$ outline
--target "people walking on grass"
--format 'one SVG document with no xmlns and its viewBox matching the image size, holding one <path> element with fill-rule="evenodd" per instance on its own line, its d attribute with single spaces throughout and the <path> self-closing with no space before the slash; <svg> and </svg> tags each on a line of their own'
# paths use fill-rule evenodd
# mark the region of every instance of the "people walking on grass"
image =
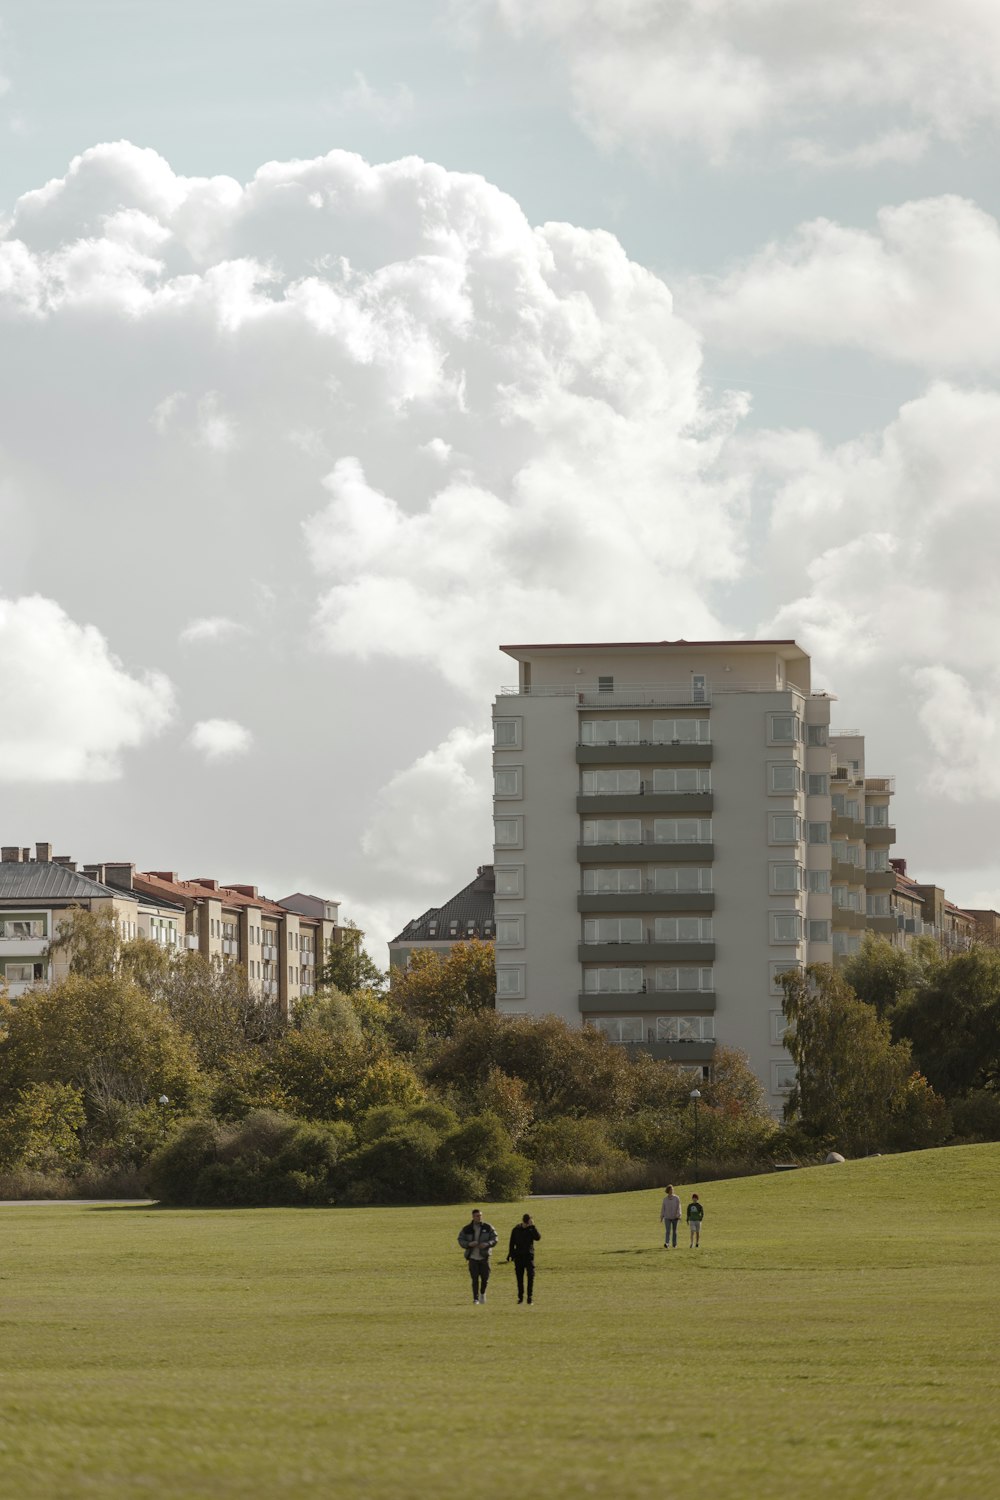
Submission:
<svg viewBox="0 0 1000 1500">
<path fill-rule="evenodd" d="M 483 1219 L 481 1211 L 477 1208 L 472 1211 L 471 1221 L 458 1234 L 458 1243 L 463 1249 L 471 1277 L 473 1304 L 484 1304 L 486 1299 L 486 1290 L 490 1274 L 490 1254 L 498 1239 L 496 1232 L 492 1226 Z"/>
<path fill-rule="evenodd" d="M 674 1192 L 672 1185 L 667 1185 L 661 1206 L 660 1219 L 664 1226 L 665 1238 L 664 1248 L 669 1248 L 672 1244 L 676 1249 L 677 1241 L 677 1229 L 681 1216 L 681 1200 Z"/>
<path fill-rule="evenodd" d="M 686 1217 L 690 1233 L 690 1239 L 689 1248 L 697 1248 L 700 1244 L 700 1229 L 704 1214 L 704 1208 L 697 1193 L 692 1193 L 686 1212 Z"/>
<path fill-rule="evenodd" d="M 535 1269 L 534 1260 L 534 1244 L 541 1239 L 540 1233 L 534 1224 L 530 1214 L 524 1213 L 521 1223 L 511 1230 L 507 1259 L 514 1262 L 517 1285 L 517 1300 L 519 1304 L 523 1303 L 525 1291 L 525 1279 L 527 1286 L 527 1303 L 532 1305 Z"/>
</svg>

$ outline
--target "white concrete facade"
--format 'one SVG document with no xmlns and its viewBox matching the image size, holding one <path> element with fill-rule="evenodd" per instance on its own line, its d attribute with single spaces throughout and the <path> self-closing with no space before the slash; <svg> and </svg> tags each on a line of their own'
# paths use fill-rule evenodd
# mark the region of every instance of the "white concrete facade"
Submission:
<svg viewBox="0 0 1000 1500">
<path fill-rule="evenodd" d="M 557 1014 L 572 1024 L 593 1023 L 619 1042 L 648 1048 L 700 1071 L 709 1068 L 717 1042 L 745 1050 L 776 1112 L 793 1080 L 792 1062 L 782 1044 L 781 993 L 773 977 L 785 967 L 833 960 L 833 889 L 831 875 L 831 781 L 838 759 L 829 737 L 831 697 L 811 692 L 809 656 L 792 641 L 681 643 L 502 647 L 518 664 L 518 684 L 501 692 L 494 705 L 495 834 L 497 1005 L 501 1013 Z"/>
</svg>

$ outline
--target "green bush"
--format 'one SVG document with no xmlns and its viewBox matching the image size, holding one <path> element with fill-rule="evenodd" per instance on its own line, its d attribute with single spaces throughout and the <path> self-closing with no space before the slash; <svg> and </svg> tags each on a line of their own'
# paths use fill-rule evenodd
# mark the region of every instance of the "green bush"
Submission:
<svg viewBox="0 0 1000 1500">
<path fill-rule="evenodd" d="M 951 1106 L 953 1136 L 964 1141 L 983 1142 L 1000 1140 L 1000 1093 L 993 1090 L 975 1090 L 960 1098 L 953 1100 Z"/>
<path fill-rule="evenodd" d="M 150 1160 L 144 1179 L 152 1196 L 173 1206 L 315 1206 L 333 1202 L 335 1172 L 342 1153 L 353 1140 L 353 1134 L 346 1125 L 312 1125 L 273 1112 L 259 1112 L 236 1124 L 224 1125 L 212 1120 L 195 1120 L 182 1127 Z"/>
</svg>

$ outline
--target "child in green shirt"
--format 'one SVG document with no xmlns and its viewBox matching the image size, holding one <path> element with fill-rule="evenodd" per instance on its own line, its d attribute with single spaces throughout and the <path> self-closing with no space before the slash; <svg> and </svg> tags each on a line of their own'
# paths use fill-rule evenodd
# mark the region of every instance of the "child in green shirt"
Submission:
<svg viewBox="0 0 1000 1500">
<path fill-rule="evenodd" d="M 697 1193 L 692 1193 L 690 1201 L 687 1208 L 686 1215 L 690 1233 L 690 1241 L 689 1248 L 694 1248 L 700 1246 L 700 1228 L 704 1215 L 704 1210 Z"/>
</svg>

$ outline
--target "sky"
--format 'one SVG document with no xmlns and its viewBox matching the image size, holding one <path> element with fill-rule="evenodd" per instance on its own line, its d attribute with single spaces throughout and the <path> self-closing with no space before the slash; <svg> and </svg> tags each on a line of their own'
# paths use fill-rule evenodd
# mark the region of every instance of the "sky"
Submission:
<svg viewBox="0 0 1000 1500">
<path fill-rule="evenodd" d="M 491 855 L 489 703 L 516 674 L 500 640 L 793 637 L 813 655 L 814 685 L 838 694 L 833 725 L 866 731 L 869 774 L 896 775 L 897 853 L 962 904 L 999 907 L 1000 671 L 997 664 L 1000 435 L 1000 8 L 991 0 L 562 0 L 139 0 L 0 0 L 0 697 L 0 830 L 4 843 L 54 842 L 60 853 L 339 898 L 382 961 L 387 937 L 465 884 Z"/>
</svg>

